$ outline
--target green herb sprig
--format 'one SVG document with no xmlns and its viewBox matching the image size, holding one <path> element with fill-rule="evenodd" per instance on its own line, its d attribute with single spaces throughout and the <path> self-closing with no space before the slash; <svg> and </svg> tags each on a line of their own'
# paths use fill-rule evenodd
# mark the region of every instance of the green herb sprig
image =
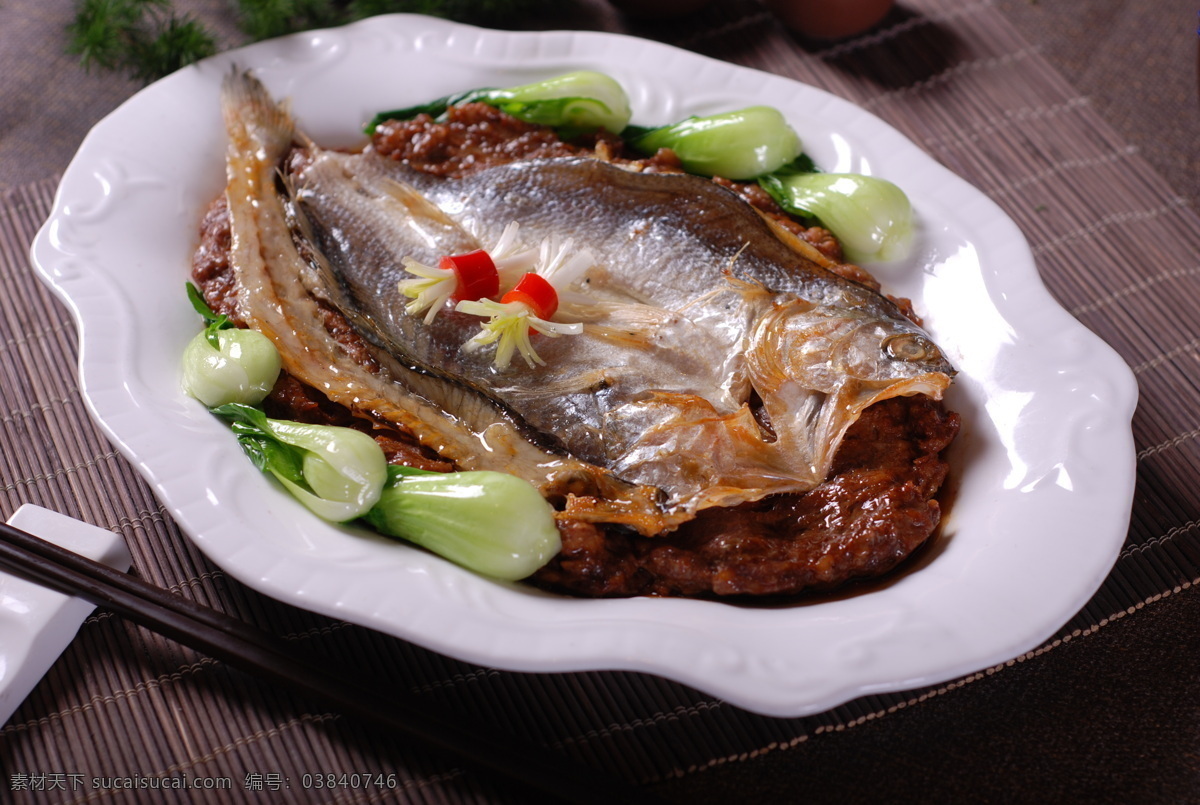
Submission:
<svg viewBox="0 0 1200 805">
<path fill-rule="evenodd" d="M 99 68 L 128 74 L 134 79 L 147 83 L 189 64 L 214 54 L 217 50 L 215 39 L 197 20 L 173 13 L 168 0 L 81 0 L 77 4 L 75 19 L 68 27 L 68 53 L 79 56 L 85 69 Z"/>
<path fill-rule="evenodd" d="M 123 73 L 146 84 L 219 51 L 216 38 L 199 20 L 175 12 L 170 0 L 76 0 L 76 14 L 67 29 L 67 53 L 79 56 L 84 69 L 99 69 Z M 554 0 L 231 0 L 231 11 L 238 27 L 251 42 L 301 31 L 336 26 L 385 13 L 419 13 L 482 26 L 511 26 L 551 6 Z"/>
</svg>

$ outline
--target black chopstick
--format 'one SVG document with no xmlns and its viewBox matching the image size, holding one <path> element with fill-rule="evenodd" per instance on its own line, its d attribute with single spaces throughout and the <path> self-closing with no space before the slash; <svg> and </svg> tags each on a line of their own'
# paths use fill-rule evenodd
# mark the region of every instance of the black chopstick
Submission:
<svg viewBox="0 0 1200 805">
<path fill-rule="evenodd" d="M 0 570 L 109 609 L 131 621 L 247 672 L 282 684 L 305 695 L 322 699 L 341 713 L 410 740 L 452 754 L 474 766 L 498 774 L 559 801 L 579 803 L 660 803 L 651 793 L 601 773 L 547 749 L 440 714 L 411 697 L 377 691 L 292 652 L 277 639 L 247 623 L 179 596 L 41 539 L 5 523 L 0 524 Z"/>
</svg>

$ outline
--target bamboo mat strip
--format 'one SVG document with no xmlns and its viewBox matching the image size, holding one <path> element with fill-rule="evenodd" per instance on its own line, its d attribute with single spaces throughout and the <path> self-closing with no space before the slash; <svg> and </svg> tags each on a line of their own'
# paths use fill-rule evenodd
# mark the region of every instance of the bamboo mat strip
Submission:
<svg viewBox="0 0 1200 805">
<path fill-rule="evenodd" d="M 1048 289 L 1137 368 L 1143 399 L 1133 426 L 1139 449 L 1139 501 L 1126 548 L 1101 592 L 1052 641 L 1017 661 L 1025 662 L 1200 581 L 1200 528 L 1194 518 L 1200 477 L 1194 361 L 1199 340 L 1191 314 L 1199 280 L 1200 224 L 1195 215 L 996 14 L 989 3 L 920 2 L 927 15 L 907 17 L 867 40 L 823 50 L 804 50 L 738 3 L 727 4 L 681 45 L 822 86 L 870 108 L 996 200 L 1027 234 Z M 0 220 L 0 516 L 28 499 L 123 533 L 130 545 L 137 572 L 163 586 L 258 623 L 315 652 L 365 665 L 449 710 L 503 726 L 630 779 L 653 782 L 790 748 L 921 703 L 1003 672 L 1009 663 L 930 689 L 869 696 L 810 718 L 767 720 L 665 680 L 620 671 L 527 676 L 471 666 L 357 627 L 287 607 L 245 588 L 208 563 L 169 520 L 142 481 L 88 420 L 74 377 L 77 346 L 68 314 L 31 275 L 24 250 L 49 209 L 55 184 L 49 181 L 20 188 L 2 198 Z M 281 776 L 356 768 L 397 774 L 395 792 L 373 791 L 361 801 L 436 802 L 508 802 L 516 799 L 448 762 L 387 741 L 151 634 L 99 612 L 0 735 L 0 765 L 7 769 L 106 769 L 113 773 L 225 775 L 234 785 L 221 793 L 164 796 L 163 802 L 261 802 Z M 942 51 L 946 35 L 957 37 L 958 62 L 905 58 Z M 103 799 L 86 789 L 39 801 L 79 802 Z"/>
</svg>

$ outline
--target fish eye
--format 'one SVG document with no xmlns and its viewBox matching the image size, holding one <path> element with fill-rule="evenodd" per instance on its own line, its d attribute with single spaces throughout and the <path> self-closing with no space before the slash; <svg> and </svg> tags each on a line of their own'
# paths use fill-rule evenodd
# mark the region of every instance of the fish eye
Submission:
<svg viewBox="0 0 1200 805">
<path fill-rule="evenodd" d="M 892 359 L 910 362 L 920 361 L 937 357 L 937 347 L 926 338 L 915 334 L 907 333 L 886 337 L 882 343 L 885 353 Z"/>
</svg>

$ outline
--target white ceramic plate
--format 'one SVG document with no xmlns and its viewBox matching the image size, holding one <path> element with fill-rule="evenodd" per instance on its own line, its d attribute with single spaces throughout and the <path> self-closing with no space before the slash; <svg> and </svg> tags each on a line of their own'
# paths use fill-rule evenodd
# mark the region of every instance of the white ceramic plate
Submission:
<svg viewBox="0 0 1200 805">
<path fill-rule="evenodd" d="M 663 675 L 752 710 L 784 717 L 818 712 L 862 694 L 935 684 L 1009 659 L 1041 643 L 1080 609 L 1110 571 L 1126 532 L 1133 488 L 1133 449 L 1129 422 L 1137 395 L 1131 373 L 1110 349 L 1055 304 L 1042 287 L 1021 232 L 990 201 L 868 112 L 812 87 L 635 38 L 595 33 L 514 33 L 487 31 L 417 16 L 390 16 L 336 30 L 303 34 L 224 54 L 149 86 L 95 127 L 66 172 L 52 214 L 31 249 L 40 274 L 71 307 L 82 332 L 81 381 L 86 401 L 105 432 L 146 477 L 172 515 L 206 554 L 235 578 L 280 600 L 395 635 L 466 661 L 517 671 L 624 669 Z M 961 373 L 948 399 L 966 423 L 953 455 L 958 492 L 942 538 L 915 569 L 872 591 L 786 607 L 754 608 L 690 599 L 573 600 L 486 580 L 418 550 L 322 523 L 252 469 L 224 425 L 179 391 L 178 358 L 199 324 L 183 293 L 202 209 L 223 188 L 224 135 L 218 109 L 219 81 L 233 63 L 253 68 L 277 97 L 290 97 L 301 125 L 322 145 L 351 145 L 372 113 L 479 86 L 510 86 L 581 68 L 608 71 L 630 91 L 636 123 L 659 124 L 762 102 L 780 108 L 798 129 L 810 154 L 826 169 L 881 174 L 908 191 L 920 219 L 918 247 L 909 260 L 874 269 L 890 292 L 909 296 Z"/>
</svg>

